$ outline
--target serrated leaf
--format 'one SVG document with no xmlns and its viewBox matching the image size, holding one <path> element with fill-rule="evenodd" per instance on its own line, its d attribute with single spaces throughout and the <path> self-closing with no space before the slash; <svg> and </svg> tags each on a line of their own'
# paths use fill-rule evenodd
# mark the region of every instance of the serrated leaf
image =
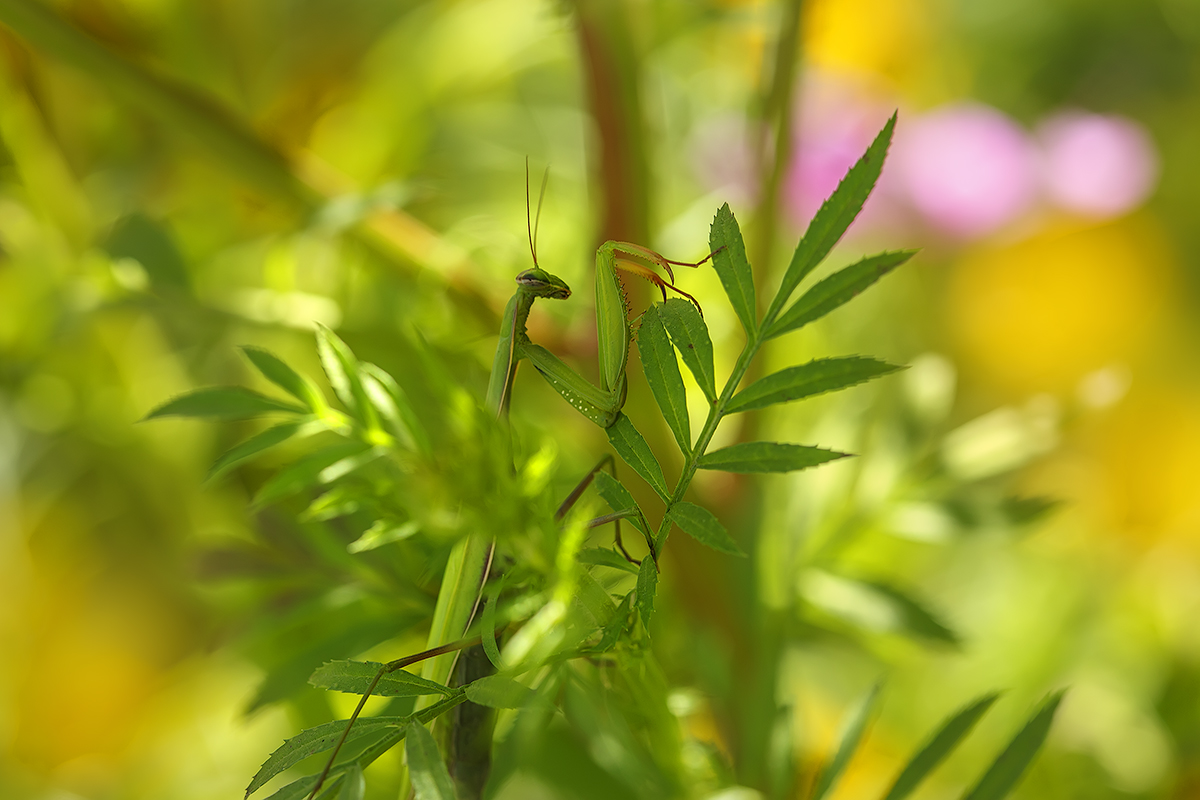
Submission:
<svg viewBox="0 0 1200 800">
<path fill-rule="evenodd" d="M 286 785 L 271 795 L 267 800 L 304 800 L 311 792 L 316 783 L 317 775 L 310 775 Z"/>
<path fill-rule="evenodd" d="M 611 427 L 606 429 L 610 443 L 623 460 L 640 476 L 666 501 L 669 496 L 665 478 L 661 467 L 645 440 L 626 416 L 621 412 Z"/>
<path fill-rule="evenodd" d="M 367 397 L 360 373 L 360 364 L 350 348 L 331 330 L 323 325 L 318 324 L 317 331 L 318 353 L 323 367 L 334 391 L 350 413 L 369 429 L 378 429 L 378 413 Z"/>
<path fill-rule="evenodd" d="M 911 794 L 920 784 L 959 744 L 970 732 L 999 696 L 996 692 L 981 697 L 949 718 L 927 744 L 914 754 L 899 775 L 884 800 L 901 800 Z"/>
<path fill-rule="evenodd" d="M 778 372 L 760 379 L 735 395 L 725 409 L 726 413 L 760 409 L 774 404 L 788 402 L 852 386 L 895 371 L 902 368 L 873 358 L 853 356 L 819 359 Z"/>
<path fill-rule="evenodd" d="M 367 446 L 361 442 L 351 441 L 334 445 L 302 458 L 274 475 L 258 489 L 253 500 L 253 504 L 260 507 L 293 495 L 303 490 L 320 484 L 319 477 L 323 470 L 347 457 L 363 452 Z"/>
<path fill-rule="evenodd" d="M 365 780 L 361 766 L 354 764 L 346 772 L 341 780 L 340 789 L 336 800 L 363 800 L 365 789 Z"/>
<path fill-rule="evenodd" d="M 579 563 L 597 566 L 602 566 L 635 574 L 638 574 L 638 566 L 630 562 L 617 552 L 606 548 L 593 547 L 591 548 L 584 548 L 579 551 L 577 559 Z"/>
<path fill-rule="evenodd" d="M 314 672 L 308 681 L 315 687 L 353 694 L 365 694 L 375 676 L 384 665 L 380 663 L 345 660 L 336 660 L 325 663 Z M 373 691 L 372 695 L 398 697 L 436 694 L 451 695 L 454 691 L 443 685 L 426 679 L 400 669 L 383 675 Z"/>
<path fill-rule="evenodd" d="M 265 349 L 252 346 L 242 346 L 242 350 L 245 355 L 265 378 L 289 393 L 314 412 L 318 413 L 326 408 L 325 399 L 311 381 L 298 373 L 281 359 Z"/>
<path fill-rule="evenodd" d="M 455 800 L 455 793 L 452 781 L 433 737 L 423 725 L 414 722 L 409 725 L 407 731 L 406 752 L 410 775 L 416 796 L 416 800 Z"/>
<path fill-rule="evenodd" d="M 700 388 L 710 402 L 715 402 L 717 398 L 715 387 L 715 372 L 713 362 L 713 347 L 706 324 L 697 309 L 692 303 L 680 298 L 671 298 L 661 306 L 661 318 L 673 344 L 677 348 Z"/>
<path fill-rule="evenodd" d="M 867 257 L 827 277 L 812 287 L 803 295 L 768 328 L 765 338 L 769 339 L 803 326 L 825 315 L 849 301 L 886 274 L 910 259 L 917 251 L 893 251 Z"/>
<path fill-rule="evenodd" d="M 822 769 L 812 796 L 812 800 L 820 800 L 833 789 L 861 742 L 868 723 L 877 703 L 882 685 L 877 683 L 848 717 L 844 725 L 838 748 L 830 762 Z"/>
<path fill-rule="evenodd" d="M 637 607 L 641 615 L 644 625 L 648 628 L 650 619 L 654 610 L 654 604 L 658 578 L 658 571 L 653 559 L 647 555 L 642 561 L 639 570 L 636 587 L 637 597 Z"/>
<path fill-rule="evenodd" d="M 248 419 L 271 413 L 287 413 L 304 414 L 308 410 L 295 404 L 275 399 L 242 387 L 209 387 L 178 396 L 157 407 L 147 414 L 144 421 L 167 416 L 179 416 L 223 421 Z"/>
<path fill-rule="evenodd" d="M 637 340 L 644 372 L 652 393 L 683 454 L 690 454 L 690 425 L 686 399 L 686 392 L 675 352 L 663 323 L 658 306 L 651 305 L 643 314 Z"/>
<path fill-rule="evenodd" d="M 246 789 L 247 796 L 256 791 L 277 775 L 312 755 L 332 749 L 342 736 L 349 720 L 337 720 L 310 728 L 288 739 L 267 758 Z M 360 717 L 347 735 L 346 741 L 350 742 L 378 732 L 386 727 L 402 727 L 408 723 L 408 718 L 401 716 L 383 716 L 379 717 Z"/>
<path fill-rule="evenodd" d="M 283 442 L 297 435 L 302 435 L 306 429 L 306 422 L 286 422 L 263 431 L 235 446 L 218 458 L 210 468 L 206 479 L 211 480 L 235 465 Z"/>
<path fill-rule="evenodd" d="M 964 800 L 1003 800 L 1016 785 L 1037 754 L 1046 739 L 1058 707 L 1066 691 L 1061 690 L 1049 696 L 988 769 L 974 788 L 964 796 Z"/>
<path fill-rule="evenodd" d="M 640 510 L 632 495 L 619 480 L 606 472 L 599 471 L 595 475 L 594 480 L 597 491 L 613 511 L 618 513 L 631 510 Z M 642 524 L 640 515 L 629 517 L 628 521 L 645 534 L 646 532 Z"/>
<path fill-rule="evenodd" d="M 744 241 L 735 217 L 726 202 L 718 211 L 710 227 L 710 248 L 713 253 L 712 262 L 730 301 L 748 336 L 752 336 L 757 327 L 755 290 L 752 270 L 747 257 Z"/>
<path fill-rule="evenodd" d="M 432 453 L 432 448 L 427 431 L 412 407 L 407 395 L 402 388 L 389 373 L 371 363 L 362 363 L 360 367 L 364 390 L 381 415 L 395 426 L 399 435 L 412 448 L 424 454 Z"/>
<path fill-rule="evenodd" d="M 749 442 L 734 445 L 707 453 L 697 461 L 698 468 L 739 473 L 754 473 L 785 472 L 803 469 L 845 457 L 850 454 L 809 446 L 764 442 Z"/>
<path fill-rule="evenodd" d="M 497 674 L 477 679 L 465 687 L 468 700 L 479 705 L 493 708 L 506 709 L 521 708 L 532 700 L 535 695 L 533 690 L 505 675 Z"/>
<path fill-rule="evenodd" d="M 746 556 L 719 520 L 708 510 L 700 506 L 684 501 L 680 501 L 670 508 L 667 515 L 679 528 L 699 542 L 719 552 L 737 556 Z"/>
<path fill-rule="evenodd" d="M 893 133 L 896 120 L 895 113 L 859 160 L 847 173 L 833 193 L 821 206 L 798 244 L 784 276 L 778 293 L 771 307 L 777 309 L 784 305 L 800 283 L 828 254 L 858 215 L 879 177 Z"/>
</svg>

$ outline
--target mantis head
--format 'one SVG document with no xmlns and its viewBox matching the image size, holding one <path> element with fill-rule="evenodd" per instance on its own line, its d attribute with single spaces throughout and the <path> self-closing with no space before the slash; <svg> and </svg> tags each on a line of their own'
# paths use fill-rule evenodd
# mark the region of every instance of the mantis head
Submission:
<svg viewBox="0 0 1200 800">
<path fill-rule="evenodd" d="M 562 279 L 539 268 L 535 267 L 520 273 L 516 278 L 518 285 L 523 289 L 536 297 L 554 299 L 566 299 L 570 297 L 571 291 L 569 287 Z"/>
</svg>

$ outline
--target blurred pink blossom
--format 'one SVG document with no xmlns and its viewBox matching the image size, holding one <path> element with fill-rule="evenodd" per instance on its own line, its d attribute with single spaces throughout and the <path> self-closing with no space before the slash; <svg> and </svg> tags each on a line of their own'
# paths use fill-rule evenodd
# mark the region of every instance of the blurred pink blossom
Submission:
<svg viewBox="0 0 1200 800">
<path fill-rule="evenodd" d="M 933 227 L 960 238 L 974 238 L 993 232 L 1030 210 L 1038 189 L 1038 154 L 1032 141 L 1018 124 L 994 108 L 974 103 L 960 103 L 942 107 L 898 127 L 890 164 L 899 189 Z"/>
<path fill-rule="evenodd" d="M 1125 213 L 1139 206 L 1153 190 L 1157 181 L 1159 166 L 1154 146 L 1147 132 L 1137 123 L 1126 118 L 1078 111 L 1063 111 L 1046 120 L 1038 129 L 1043 149 L 1044 186 L 1048 200 L 1061 208 L 1094 217 L 1110 217 Z"/>
</svg>

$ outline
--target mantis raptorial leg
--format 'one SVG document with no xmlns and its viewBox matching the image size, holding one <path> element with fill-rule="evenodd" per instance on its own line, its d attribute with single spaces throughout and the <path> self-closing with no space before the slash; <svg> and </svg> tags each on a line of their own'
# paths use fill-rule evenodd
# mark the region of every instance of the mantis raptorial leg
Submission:
<svg viewBox="0 0 1200 800">
<path fill-rule="evenodd" d="M 528 225 L 529 186 L 527 169 L 527 226 L 534 267 L 516 276 L 517 289 L 505 308 L 486 398 L 486 408 L 501 419 L 507 419 L 518 362 L 527 357 L 543 377 L 584 415 L 605 429 L 617 421 L 626 397 L 625 369 L 632 337 L 627 302 L 616 272 L 625 271 L 655 283 L 665 299 L 669 288 L 699 306 L 695 299 L 673 285 L 673 266 L 699 267 L 713 255 L 694 263 L 673 261 L 642 245 L 608 240 L 597 249 L 595 282 L 600 386 L 594 386 L 551 353 L 529 340 L 525 324 L 536 298 L 568 299 L 572 292 L 564 281 L 539 267 L 536 252 L 536 225 Z M 477 612 L 494 556 L 495 541 L 478 534 L 470 534 L 454 546 L 448 559 L 431 626 L 427 651 L 385 664 L 362 697 L 307 799 L 313 800 L 322 787 L 352 726 L 383 674 L 423 661 L 422 677 L 447 685 L 460 650 L 479 644 L 479 637 L 464 638 Z M 562 519 L 601 469 L 608 465 L 615 472 L 615 463 L 609 454 L 590 471 L 559 508 L 555 519 Z M 620 519 L 630 515 L 627 511 L 591 520 L 589 527 L 615 522 L 617 544 L 628 561 L 640 563 L 627 552 L 620 538 Z M 670 280 L 663 279 L 652 267 L 664 269 Z M 544 197 L 546 183 L 544 177 L 541 192 Z"/>
</svg>

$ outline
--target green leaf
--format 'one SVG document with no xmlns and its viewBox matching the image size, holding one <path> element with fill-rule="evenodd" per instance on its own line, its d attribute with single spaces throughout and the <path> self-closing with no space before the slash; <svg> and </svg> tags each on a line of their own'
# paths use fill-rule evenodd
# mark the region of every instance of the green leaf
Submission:
<svg viewBox="0 0 1200 800">
<path fill-rule="evenodd" d="M 345 660 L 328 661 L 317 669 L 308 680 L 315 687 L 353 694 L 365 694 L 375 676 L 384 665 L 380 663 Z M 373 695 L 399 697 L 437 694 L 450 695 L 454 692 L 447 687 L 402 670 L 396 670 L 382 676 L 372 693 Z"/>
<path fill-rule="evenodd" d="M 318 353 L 323 367 L 332 387 L 339 398 L 354 417 L 371 429 L 378 429 L 378 414 L 368 398 L 361 378 L 359 362 L 350 349 L 333 331 L 323 325 L 318 324 L 317 329 Z"/>
<path fill-rule="evenodd" d="M 347 545 L 347 551 L 351 553 L 358 553 L 373 550 L 383 546 L 409 538 L 420 530 L 420 525 L 415 521 L 410 521 L 398 524 L 384 520 L 378 520 L 356 540 Z"/>
<path fill-rule="evenodd" d="M 759 409 L 778 403 L 787 402 L 849 387 L 892 372 L 902 368 L 872 358 L 855 356 L 819 359 L 766 376 L 736 394 L 725 408 L 726 413 Z"/>
<path fill-rule="evenodd" d="M 406 751 L 411 780 L 416 794 L 416 800 L 455 800 L 456 796 L 451 778 L 433 737 L 423 725 L 414 722 L 409 725 L 407 732 Z"/>
<path fill-rule="evenodd" d="M 1000 510 L 1010 525 L 1019 526 L 1030 525 L 1039 522 L 1061 506 L 1061 501 L 1054 498 L 1042 496 L 1023 497 L 1011 496 L 1003 499 L 1000 504 Z"/>
<path fill-rule="evenodd" d="M 637 597 L 636 603 L 644 624 L 648 628 L 649 622 L 654 610 L 654 603 L 658 577 L 658 571 L 653 559 L 648 556 L 643 559 L 639 569 L 636 587 Z"/>
<path fill-rule="evenodd" d="M 864 586 L 885 598 L 891 604 L 900 626 L 906 632 L 921 637 L 938 641 L 952 645 L 958 645 L 960 641 L 958 636 L 954 631 L 947 627 L 920 601 L 896 587 L 871 581 L 861 581 Z"/>
<path fill-rule="evenodd" d="M 1047 737 L 1057 709 L 1066 691 L 1061 690 L 1050 695 L 981 778 L 978 784 L 965 796 L 963 800 L 1002 800 L 1013 789 L 1035 757 Z"/>
<path fill-rule="evenodd" d="M 800 327 L 823 316 L 844 304 L 867 288 L 884 275 L 909 260 L 917 251 L 886 252 L 865 258 L 827 277 L 812 287 L 803 295 L 767 329 L 765 338 L 770 339 Z"/>
<path fill-rule="evenodd" d="M 631 510 L 638 511 L 638 515 L 629 518 L 629 522 L 645 534 L 646 532 L 641 521 L 643 517 L 637 504 L 632 495 L 619 480 L 606 472 L 599 471 L 595 475 L 594 480 L 597 491 L 614 512 L 618 513 Z"/>
<path fill-rule="evenodd" d="M 397 432 L 411 448 L 425 454 L 432 453 L 432 448 L 427 431 L 416 414 L 405 392 L 390 374 L 372 363 L 361 363 L 360 370 L 364 389 L 369 399 L 383 416 L 395 427 Z"/>
<path fill-rule="evenodd" d="M 613 550 L 607 548 L 593 547 L 581 549 L 578 554 L 577 559 L 579 563 L 597 566 L 602 566 L 635 574 L 638 574 L 638 567 Z"/>
<path fill-rule="evenodd" d="M 695 306 L 689 301 L 679 298 L 671 298 L 661 306 L 661 319 L 674 345 L 678 350 L 700 388 L 711 403 L 717 400 L 715 386 L 715 372 L 713 362 L 713 347 L 706 324 Z"/>
<path fill-rule="evenodd" d="M 468 700 L 482 706 L 505 709 L 520 708 L 530 702 L 535 695 L 533 690 L 505 675 L 497 674 L 477 679 L 465 687 Z"/>
<path fill-rule="evenodd" d="M 303 490 L 320 484 L 319 476 L 329 466 L 351 456 L 364 452 L 368 448 L 365 444 L 355 441 L 337 443 L 304 457 L 274 475 L 258 489 L 253 500 L 254 506 L 261 507 L 293 495 Z"/>
<path fill-rule="evenodd" d="M 242 346 L 242 350 L 245 355 L 264 377 L 299 400 L 316 414 L 326 408 L 326 402 L 320 392 L 312 382 L 295 371 L 277 356 L 262 348 L 251 346 Z"/>
<path fill-rule="evenodd" d="M 784 305 L 800 283 L 828 254 L 858 215 L 879 177 L 892 136 L 896 120 L 895 113 L 889 120 L 862 157 L 848 172 L 832 195 L 823 203 L 798 244 L 783 279 L 778 293 L 771 305 L 775 312 Z"/>
<path fill-rule="evenodd" d="M 983 696 L 948 719 L 930 741 L 913 756 L 898 776 L 884 800 L 901 800 L 911 794 L 920 784 L 958 745 L 970 732 L 999 696 L 996 692 Z"/>
<path fill-rule="evenodd" d="M 150 411 L 144 419 L 148 420 L 166 416 L 179 416 L 218 420 L 234 420 L 254 418 L 264 414 L 282 412 L 304 414 L 306 409 L 297 405 L 272 398 L 242 387 L 211 387 L 197 390 L 174 398 Z"/>
<path fill-rule="evenodd" d="M 710 248 L 713 253 L 712 262 L 735 311 L 748 335 L 752 336 L 757 329 L 755 289 L 752 270 L 747 258 L 745 246 L 737 221 L 726 202 L 717 212 L 710 229 Z"/>
<path fill-rule="evenodd" d="M 682 500 L 669 509 L 667 517 L 682 530 L 704 545 L 723 553 L 745 557 L 745 553 L 741 550 L 722 524 L 711 512 L 700 506 Z"/>
<path fill-rule="evenodd" d="M 496 634 L 496 613 L 500 588 L 497 588 L 490 592 L 485 603 L 481 619 L 481 644 L 489 661 L 498 671 L 504 667 L 498 645 Z"/>
<path fill-rule="evenodd" d="M 235 446 L 218 458 L 210 468 L 206 480 L 212 480 L 233 466 L 287 440 L 297 435 L 305 435 L 307 426 L 306 422 L 286 422 L 263 431 Z"/>
<path fill-rule="evenodd" d="M 312 755 L 332 749 L 345 731 L 348 720 L 337 720 L 310 728 L 288 739 L 267 758 L 246 789 L 247 796 L 256 791 L 277 775 Z M 347 735 L 346 741 L 350 742 L 375 733 L 386 727 L 402 727 L 408 723 L 408 718 L 401 716 L 381 716 L 377 717 L 360 717 Z"/>
<path fill-rule="evenodd" d="M 600 640 L 593 649 L 596 652 L 607 652 L 613 648 L 628 625 L 629 619 L 629 612 L 632 607 L 634 592 L 629 592 L 623 598 L 609 622 L 603 627 Z"/>
<path fill-rule="evenodd" d="M 830 762 L 822 769 L 812 796 L 812 800 L 820 800 L 833 789 L 861 742 L 868 722 L 877 703 L 882 684 L 875 685 L 846 720 L 837 750 Z"/>
<path fill-rule="evenodd" d="M 359 764 L 353 764 L 346 772 L 341 781 L 341 787 L 336 800 L 362 800 L 365 792 L 365 781 L 362 768 Z"/>
<path fill-rule="evenodd" d="M 645 440 L 629 419 L 622 412 L 606 431 L 611 445 L 626 463 L 640 476 L 666 501 L 669 496 L 666 482 L 662 469 Z"/>
<path fill-rule="evenodd" d="M 740 473 L 785 472 L 807 468 L 852 455 L 810 446 L 764 442 L 749 442 L 737 444 L 704 454 L 697 462 L 698 468 Z"/>
<path fill-rule="evenodd" d="M 637 340 L 643 368 L 648 383 L 657 403 L 684 456 L 690 453 L 690 425 L 686 400 L 686 392 L 674 349 L 665 329 L 658 306 L 651 305 L 643 314 Z"/>
<path fill-rule="evenodd" d="M 270 796 L 267 800 L 304 800 L 312 790 L 317 780 L 317 775 L 310 775 L 295 781 L 283 787 Z"/>
</svg>

